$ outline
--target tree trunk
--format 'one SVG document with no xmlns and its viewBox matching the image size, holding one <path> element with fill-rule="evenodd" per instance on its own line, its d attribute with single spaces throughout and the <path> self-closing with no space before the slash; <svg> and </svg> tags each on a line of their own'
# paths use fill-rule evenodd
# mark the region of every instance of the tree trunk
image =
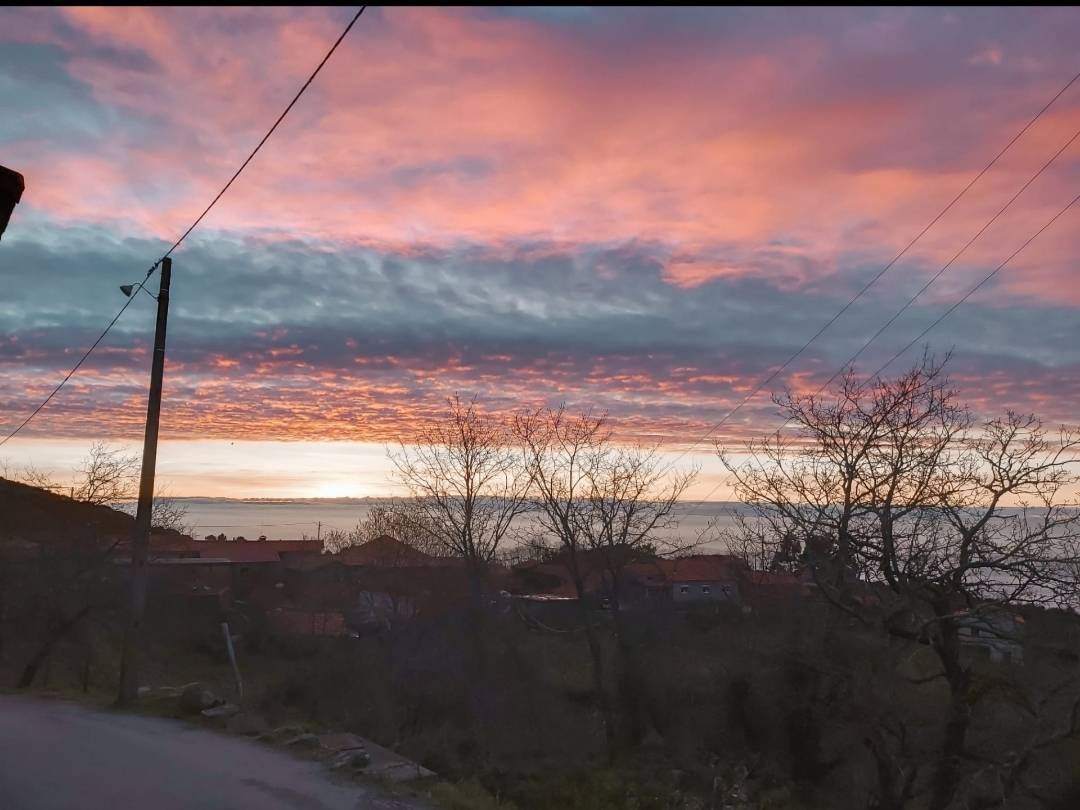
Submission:
<svg viewBox="0 0 1080 810">
<path fill-rule="evenodd" d="M 488 643 L 487 634 L 490 629 L 483 603 L 484 585 L 481 572 L 476 565 L 469 563 L 467 568 L 469 595 L 466 619 L 468 626 L 466 630 L 468 649 L 466 664 L 469 679 L 468 698 L 472 714 L 482 722 L 486 722 L 491 715 L 489 698 L 493 685 L 489 680 Z"/>
<path fill-rule="evenodd" d="M 478 676 L 482 676 L 486 671 L 486 613 L 484 609 L 484 589 L 483 574 L 477 564 L 469 564 L 468 571 L 469 602 L 468 607 L 469 636 L 472 648 L 472 663 Z"/>
<path fill-rule="evenodd" d="M 587 606 L 583 598 L 579 597 L 579 606 L 584 627 L 585 634 L 592 662 L 593 685 L 604 728 L 608 759 L 614 761 L 616 752 L 616 742 L 614 718 L 612 710 L 605 686 L 603 652 Z"/>
<path fill-rule="evenodd" d="M 965 748 L 966 736 L 971 720 L 969 677 L 967 672 L 960 663 L 960 650 L 958 629 L 952 619 L 944 619 L 941 623 L 941 636 L 936 648 L 942 662 L 950 693 L 950 701 L 944 739 L 937 771 L 934 779 L 929 810 L 946 810 L 955 797 L 960 784 L 962 759 Z"/>
<path fill-rule="evenodd" d="M 617 595 L 611 598 L 611 608 L 613 612 L 617 647 L 619 654 L 619 678 L 620 702 L 626 714 L 626 742 L 634 748 L 639 744 L 644 734 L 642 714 L 642 697 L 641 680 L 635 651 L 626 633 Z"/>
<path fill-rule="evenodd" d="M 879 733 L 875 732 L 863 741 L 875 761 L 878 780 L 877 809 L 882 810 L 905 810 L 910 800 L 918 769 L 912 764 L 906 774 L 899 768 L 896 760 L 890 753 Z M 903 757 L 903 750 L 899 753 Z"/>
</svg>

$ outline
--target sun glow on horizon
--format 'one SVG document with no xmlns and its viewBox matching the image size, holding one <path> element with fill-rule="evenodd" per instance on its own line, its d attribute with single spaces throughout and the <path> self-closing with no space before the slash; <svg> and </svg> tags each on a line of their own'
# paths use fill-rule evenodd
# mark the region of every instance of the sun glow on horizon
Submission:
<svg viewBox="0 0 1080 810">
<path fill-rule="evenodd" d="M 313 498 L 363 498 L 376 497 L 387 494 L 375 487 L 366 487 L 354 481 L 342 480 L 320 482 L 313 485 L 309 491 L 304 492 L 302 497 Z"/>
<path fill-rule="evenodd" d="M 157 492 L 175 497 L 302 499 L 309 498 L 387 498 L 407 494 L 393 476 L 393 467 L 382 444 L 355 442 L 180 440 L 162 441 L 158 453 Z M 1 459 L 11 477 L 30 466 L 67 485 L 93 440 L 33 439 L 7 445 Z M 728 500 L 732 495 L 719 461 L 710 449 L 697 446 L 684 455 L 672 451 L 660 453 L 659 464 L 677 469 L 699 468 L 699 475 L 681 499 L 690 503 L 699 499 Z M 133 442 L 106 442 L 136 456 L 142 448 Z"/>
</svg>

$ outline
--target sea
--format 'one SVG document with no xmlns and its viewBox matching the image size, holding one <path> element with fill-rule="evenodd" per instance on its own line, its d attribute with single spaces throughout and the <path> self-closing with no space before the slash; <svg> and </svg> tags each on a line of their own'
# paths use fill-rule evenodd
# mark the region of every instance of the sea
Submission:
<svg viewBox="0 0 1080 810">
<path fill-rule="evenodd" d="M 223 534 L 228 538 L 243 537 L 250 540 L 264 536 L 270 540 L 287 540 L 316 539 L 332 529 L 351 530 L 363 521 L 374 506 L 389 503 L 383 499 L 366 498 L 362 499 L 346 498 L 288 500 L 195 498 L 174 498 L 187 511 L 184 521 L 195 538 Z M 700 543 L 703 550 L 718 551 L 724 548 L 722 532 L 735 526 L 735 514 L 746 507 L 736 503 L 721 502 L 683 503 L 675 507 L 673 525 L 658 531 L 661 540 Z M 528 530 L 532 518 L 525 516 L 519 519 L 515 529 Z"/>
</svg>

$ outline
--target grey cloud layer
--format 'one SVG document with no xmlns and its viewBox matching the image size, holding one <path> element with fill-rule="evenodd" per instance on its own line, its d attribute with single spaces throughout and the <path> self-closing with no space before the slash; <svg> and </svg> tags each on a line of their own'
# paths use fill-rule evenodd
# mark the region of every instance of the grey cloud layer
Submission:
<svg viewBox="0 0 1080 810">
<path fill-rule="evenodd" d="M 735 375 L 747 381 L 759 378 L 802 344 L 842 303 L 847 292 L 878 268 L 868 263 L 845 269 L 832 289 L 781 289 L 760 278 L 725 278 L 688 290 L 665 283 L 657 247 L 648 245 L 598 246 L 574 249 L 541 245 L 420 252 L 414 255 L 365 248 L 215 239 L 209 233 L 176 256 L 169 356 L 192 374 L 215 374 L 208 361 L 215 357 L 270 362 L 269 350 L 297 348 L 287 362 L 301 360 L 310 368 L 362 375 L 358 357 L 390 372 L 396 363 L 435 370 L 451 360 L 476 367 L 538 369 L 559 364 L 583 374 L 595 366 L 614 374 L 642 374 L 659 381 L 688 366 L 702 374 Z M 134 280 L 161 245 L 137 240 L 117 241 L 91 228 L 5 241 L 2 263 L 6 284 L 0 302 L 0 361 L 8 379 L 54 375 L 72 362 L 73 352 L 87 345 L 122 302 L 117 285 Z M 1039 370 L 1074 370 L 1080 363 L 1080 330 L 1074 310 L 1019 302 L 1003 307 L 991 291 L 982 300 L 958 311 L 927 339 L 936 350 L 958 349 L 957 363 L 1039 377 Z M 793 371 L 827 376 L 884 321 L 922 276 L 907 268 L 877 287 L 793 366 Z M 146 344 L 152 325 L 151 301 L 133 306 L 91 368 L 127 367 L 133 360 L 117 349 Z M 912 338 L 944 308 L 942 302 L 915 307 L 865 358 L 866 369 Z"/>
</svg>

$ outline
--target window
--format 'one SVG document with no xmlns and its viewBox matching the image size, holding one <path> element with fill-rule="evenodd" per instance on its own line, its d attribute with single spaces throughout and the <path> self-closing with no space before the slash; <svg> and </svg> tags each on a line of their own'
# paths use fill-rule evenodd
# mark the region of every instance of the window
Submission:
<svg viewBox="0 0 1080 810">
<path fill-rule="evenodd" d="M 689 592 L 689 586 L 687 585 L 682 585 L 678 587 L 681 594 L 688 594 Z"/>
</svg>

